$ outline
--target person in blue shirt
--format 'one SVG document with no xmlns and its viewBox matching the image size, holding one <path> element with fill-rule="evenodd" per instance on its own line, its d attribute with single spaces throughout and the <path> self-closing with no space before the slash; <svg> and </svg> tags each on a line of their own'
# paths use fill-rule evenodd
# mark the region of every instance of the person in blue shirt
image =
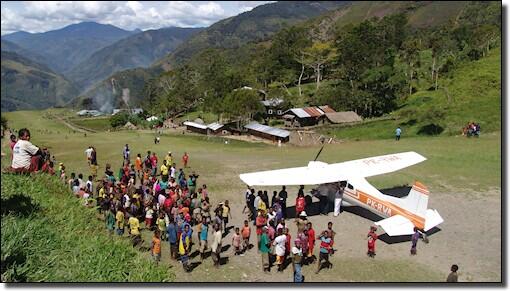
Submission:
<svg viewBox="0 0 510 291">
<path fill-rule="evenodd" d="M 401 133 L 402 131 L 400 127 L 397 127 L 396 132 L 395 130 L 396 136 L 396 141 L 399 141 L 400 139 Z"/>
<path fill-rule="evenodd" d="M 172 216 L 170 216 L 169 219 L 170 222 L 167 227 L 168 239 L 168 240 L 170 244 L 170 253 L 173 260 L 177 259 L 177 252 L 178 248 L 177 239 L 177 229 Z"/>
<path fill-rule="evenodd" d="M 205 256 L 205 250 L 207 249 L 208 229 L 207 219 L 204 216 L 202 219 L 202 222 L 199 229 L 200 244 L 200 248 L 199 250 L 202 262 L 204 260 Z"/>
</svg>

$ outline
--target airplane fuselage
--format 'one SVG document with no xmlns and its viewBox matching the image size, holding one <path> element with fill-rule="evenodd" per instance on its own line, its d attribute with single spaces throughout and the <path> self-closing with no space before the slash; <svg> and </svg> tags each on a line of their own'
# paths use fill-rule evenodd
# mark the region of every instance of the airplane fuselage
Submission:
<svg viewBox="0 0 510 291">
<path fill-rule="evenodd" d="M 423 229 L 425 225 L 425 219 L 391 202 L 384 199 L 385 194 L 379 192 L 378 195 L 371 195 L 359 189 L 349 189 L 345 188 L 342 200 L 343 206 L 358 206 L 366 209 L 384 218 L 387 218 L 398 214 L 403 216 L 410 220 L 414 225 L 420 229 Z"/>
</svg>

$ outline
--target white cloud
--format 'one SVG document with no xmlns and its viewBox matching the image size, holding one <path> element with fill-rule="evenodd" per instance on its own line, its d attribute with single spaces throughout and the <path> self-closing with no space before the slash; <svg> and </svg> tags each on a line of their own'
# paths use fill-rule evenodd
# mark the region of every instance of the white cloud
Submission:
<svg viewBox="0 0 510 291">
<path fill-rule="evenodd" d="M 222 19 L 250 10 L 254 7 L 272 1 L 239 1 L 235 2 L 173 1 L 164 2 L 160 1 L 154 2 L 132 1 L 26 1 L 22 2 L 2 2 L 1 21 L 1 33 L 4 34 L 22 30 L 30 32 L 42 32 L 61 28 L 68 25 L 84 21 L 93 21 L 106 24 L 111 24 L 129 30 L 139 28 L 143 30 L 154 29 L 171 26 L 191 27 L 208 26 Z"/>
</svg>

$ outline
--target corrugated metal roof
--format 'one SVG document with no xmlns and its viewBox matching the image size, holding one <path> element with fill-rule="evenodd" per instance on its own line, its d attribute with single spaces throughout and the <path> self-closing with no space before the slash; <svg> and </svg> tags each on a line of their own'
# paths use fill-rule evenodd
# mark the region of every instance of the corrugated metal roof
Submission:
<svg viewBox="0 0 510 291">
<path fill-rule="evenodd" d="M 183 123 L 184 125 L 193 127 L 203 129 L 207 129 L 207 126 L 202 124 L 197 123 L 188 121 L 187 121 Z"/>
<path fill-rule="evenodd" d="M 325 113 L 333 113 L 337 112 L 328 105 L 324 105 L 326 106 L 319 106 L 320 109 Z"/>
<path fill-rule="evenodd" d="M 281 137 L 284 138 L 289 136 L 290 132 L 285 130 L 267 126 L 265 125 L 260 124 L 256 122 L 253 122 L 249 124 L 243 127 L 245 127 L 245 128 L 261 132 L 275 136 Z"/>
<path fill-rule="evenodd" d="M 325 114 L 324 113 L 321 109 L 320 109 L 316 107 L 307 107 L 302 109 L 312 117 L 319 117 Z"/>
<path fill-rule="evenodd" d="M 215 131 L 223 127 L 225 125 L 221 124 L 220 124 L 216 122 L 215 122 L 213 123 L 212 123 L 208 125 L 207 124 L 207 128 L 211 129 L 211 130 Z"/>
<path fill-rule="evenodd" d="M 306 111 L 301 108 L 295 108 L 288 110 L 293 113 L 298 117 L 300 118 L 304 118 L 311 117 Z"/>
<path fill-rule="evenodd" d="M 268 100 L 264 100 L 260 102 L 265 106 L 277 106 L 284 102 L 284 100 L 282 99 L 272 99 Z"/>
</svg>

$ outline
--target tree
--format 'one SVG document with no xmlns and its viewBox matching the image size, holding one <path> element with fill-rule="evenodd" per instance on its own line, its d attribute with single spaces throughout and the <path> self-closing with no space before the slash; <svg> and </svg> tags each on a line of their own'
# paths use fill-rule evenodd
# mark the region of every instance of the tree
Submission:
<svg viewBox="0 0 510 291">
<path fill-rule="evenodd" d="M 320 89 L 319 88 L 321 77 L 321 72 L 325 65 L 329 64 L 335 59 L 336 55 L 336 50 L 332 47 L 331 43 L 325 42 L 323 43 L 317 42 L 310 47 L 305 49 L 302 53 L 304 57 L 301 63 L 314 69 L 316 80 L 316 90 Z M 300 79 L 303 72 L 303 67 L 301 72 Z"/>
<path fill-rule="evenodd" d="M 125 112 L 121 112 L 111 116 L 109 120 L 110 120 L 110 125 L 114 128 L 125 125 L 127 122 L 129 118 L 129 114 Z"/>
<path fill-rule="evenodd" d="M 420 45 L 418 39 L 411 39 L 404 42 L 402 46 L 402 57 L 408 67 L 409 75 L 409 97 L 412 93 L 412 81 L 414 76 L 415 68 L 420 63 L 419 58 Z"/>
<path fill-rule="evenodd" d="M 228 94 L 224 99 L 222 103 L 222 111 L 231 119 L 237 119 L 239 129 L 239 122 L 241 121 L 250 119 L 254 113 L 265 110 L 260 101 L 257 93 L 255 90 L 243 89 L 237 89 Z"/>
</svg>

